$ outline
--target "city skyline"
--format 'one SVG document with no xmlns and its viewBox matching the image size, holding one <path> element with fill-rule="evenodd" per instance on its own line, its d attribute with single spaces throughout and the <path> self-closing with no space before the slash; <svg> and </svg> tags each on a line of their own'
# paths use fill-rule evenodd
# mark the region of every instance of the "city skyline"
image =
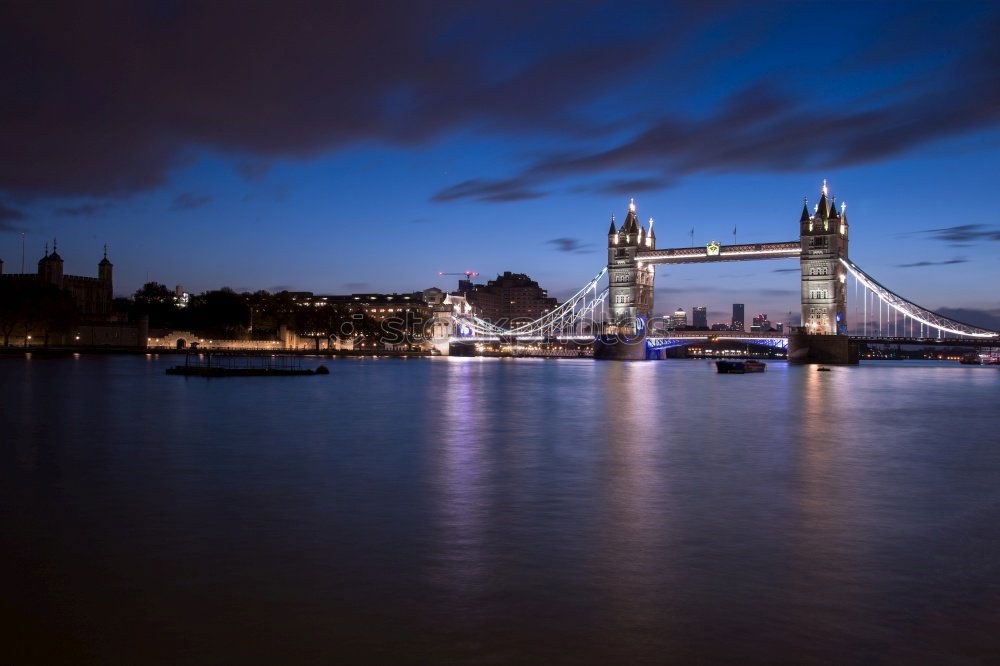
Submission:
<svg viewBox="0 0 1000 666">
<path fill-rule="evenodd" d="M 1000 280 L 995 254 L 1000 231 L 988 200 L 1000 183 L 991 165 L 998 144 L 994 30 L 1000 14 L 987 4 L 788 5 L 779 16 L 763 6 L 726 6 L 724 12 L 656 3 L 623 13 L 601 3 L 571 15 L 546 5 L 515 26 L 489 7 L 466 8 L 445 19 L 413 10 L 376 21 L 358 7 L 315 17 L 335 31 L 351 25 L 349 42 L 382 45 L 361 68 L 344 72 L 345 53 L 328 34 L 315 41 L 285 12 L 250 16 L 228 38 L 207 29 L 229 20 L 225 6 L 162 16 L 131 9 L 112 18 L 97 10 L 53 17 L 8 7 L 5 40 L 17 70 L 15 110 L 2 131 L 16 158 L 0 174 L 0 256 L 11 271 L 20 264 L 21 232 L 27 233 L 26 264 L 34 265 L 45 242 L 57 235 L 68 266 L 79 272 L 109 241 L 122 295 L 153 279 L 197 292 L 227 286 L 239 290 L 406 291 L 444 285 L 437 271 L 477 270 L 484 275 L 525 272 L 562 300 L 602 265 L 601 246 L 609 215 L 621 216 L 634 195 L 641 217 L 656 217 L 659 246 L 684 246 L 716 240 L 776 241 L 794 237 L 802 196 L 814 202 L 821 179 L 851 208 L 853 256 L 911 299 L 935 310 L 962 308 L 997 318 L 1000 306 L 990 285 Z M 656 280 L 655 309 L 667 312 L 677 301 L 753 304 L 753 311 L 796 311 L 795 267 L 763 262 L 753 266 L 692 266 L 661 271 Z M 181 66 L 226 42 L 254 43 L 279 62 L 291 38 L 279 34 L 296 36 L 300 47 L 287 67 L 222 60 L 232 85 L 208 91 Z M 92 58 L 75 58 L 73 42 L 27 40 L 34 25 L 61 36 L 80 24 L 107 44 Z M 28 84 L 63 61 L 79 62 L 58 99 Z M 118 47 L 170 85 L 151 89 L 108 54 Z M 424 65 L 393 71 L 403 51 L 422 54 Z M 821 49 L 806 48 L 818 26 L 830 26 Z M 171 41 L 173 27 L 184 24 L 188 47 Z M 142 123 L 127 123 L 133 105 L 148 112 Z M 102 116 L 81 89 L 100 91 Z M 146 37 L 145 46 L 122 41 L 130 31 Z M 693 62 L 692 71 L 678 76 L 676 64 Z M 296 70 L 296 88 L 285 85 L 289 68 Z"/>
</svg>

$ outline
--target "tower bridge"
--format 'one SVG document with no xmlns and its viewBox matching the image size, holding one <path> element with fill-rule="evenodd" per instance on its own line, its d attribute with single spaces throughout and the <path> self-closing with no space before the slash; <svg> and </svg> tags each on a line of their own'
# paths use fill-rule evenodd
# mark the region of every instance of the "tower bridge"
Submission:
<svg viewBox="0 0 1000 666">
<path fill-rule="evenodd" d="M 624 222 L 618 227 L 613 216 L 607 236 L 608 263 L 586 285 L 554 310 L 533 321 L 504 326 L 469 315 L 442 311 L 434 326 L 434 338 L 445 352 L 449 341 L 505 340 L 593 340 L 595 358 L 633 360 L 649 358 L 652 351 L 711 337 L 735 338 L 788 347 L 790 361 L 834 363 L 858 363 L 860 342 L 882 341 L 901 344 L 956 344 L 1000 346 L 1000 333 L 954 320 L 917 305 L 887 288 L 849 260 L 849 224 L 845 203 L 838 208 L 824 180 L 819 201 L 810 212 L 807 199 L 803 201 L 797 240 L 725 245 L 713 241 L 701 247 L 657 248 L 653 218 L 645 227 L 639 222 L 634 201 L 630 202 Z M 657 265 L 761 260 L 797 259 L 800 266 L 801 325 L 789 335 L 734 332 L 663 331 L 652 315 L 655 272 Z M 849 326 L 848 295 L 853 284 L 853 301 L 857 319 L 852 330 Z M 606 275 L 607 287 L 599 288 Z"/>
</svg>

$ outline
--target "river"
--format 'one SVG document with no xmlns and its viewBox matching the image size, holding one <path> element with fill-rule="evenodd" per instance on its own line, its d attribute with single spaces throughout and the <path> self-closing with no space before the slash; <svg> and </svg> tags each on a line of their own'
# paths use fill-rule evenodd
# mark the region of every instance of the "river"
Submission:
<svg viewBox="0 0 1000 666">
<path fill-rule="evenodd" d="M 1000 646 L 1000 370 L 952 363 L 876 362 L 826 373 L 773 361 L 762 375 L 718 375 L 707 361 L 612 362 L 526 359 L 348 359 L 328 361 L 329 377 L 195 379 L 163 374 L 178 357 L 84 356 L 78 358 L 0 359 L 0 535 L 5 583 L 0 598 L 10 663 L 656 663 L 997 663 Z"/>
</svg>

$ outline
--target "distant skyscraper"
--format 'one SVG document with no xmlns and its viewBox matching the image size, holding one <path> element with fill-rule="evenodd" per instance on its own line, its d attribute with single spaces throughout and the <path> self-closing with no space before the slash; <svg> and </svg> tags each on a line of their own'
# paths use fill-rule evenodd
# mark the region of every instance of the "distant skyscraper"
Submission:
<svg viewBox="0 0 1000 666">
<path fill-rule="evenodd" d="M 781 333 L 785 332 L 784 331 L 784 327 L 783 323 L 780 322 L 776 324 L 776 332 Z"/>
<path fill-rule="evenodd" d="M 703 329 L 708 327 L 707 314 L 707 308 L 704 306 L 694 306 L 692 313 L 692 326 L 696 328 Z"/>
<path fill-rule="evenodd" d="M 676 311 L 670 316 L 669 323 L 669 327 L 673 329 L 683 328 L 687 326 L 687 317 L 686 313 L 682 308 L 678 307 Z"/>
<path fill-rule="evenodd" d="M 738 331 L 745 331 L 744 304 L 733 304 L 732 309 L 732 313 L 731 330 Z"/>
</svg>

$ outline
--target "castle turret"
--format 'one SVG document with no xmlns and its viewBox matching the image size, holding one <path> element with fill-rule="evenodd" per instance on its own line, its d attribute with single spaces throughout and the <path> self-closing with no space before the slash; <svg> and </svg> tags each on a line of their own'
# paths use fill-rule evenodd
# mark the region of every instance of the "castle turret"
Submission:
<svg viewBox="0 0 1000 666">
<path fill-rule="evenodd" d="M 107 251 L 108 253 L 108 247 L 106 243 L 104 246 L 104 254 L 102 259 L 98 265 L 98 277 L 102 282 L 106 282 L 110 288 L 112 282 L 113 272 L 113 264 L 109 261 Z"/>
<path fill-rule="evenodd" d="M 46 243 L 46 255 L 38 262 L 38 273 L 42 281 L 46 283 L 55 285 L 61 289 L 63 286 L 63 271 L 64 263 L 62 258 L 57 252 L 57 246 L 56 241 L 54 238 L 52 254 L 48 254 L 48 247 Z"/>
<path fill-rule="evenodd" d="M 100 283 L 100 296 L 97 304 L 97 308 L 99 312 L 106 315 L 111 313 L 112 309 L 113 295 L 113 265 L 108 258 L 108 247 L 105 242 L 104 249 L 104 255 L 98 266 L 98 279 Z"/>
</svg>

